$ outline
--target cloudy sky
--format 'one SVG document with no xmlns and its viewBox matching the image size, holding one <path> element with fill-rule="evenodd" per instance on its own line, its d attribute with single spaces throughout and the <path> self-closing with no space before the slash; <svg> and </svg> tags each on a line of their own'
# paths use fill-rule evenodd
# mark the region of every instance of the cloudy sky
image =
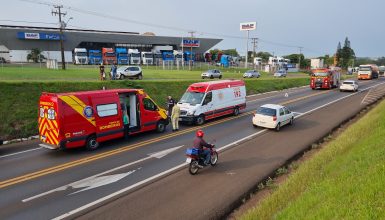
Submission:
<svg viewBox="0 0 385 220">
<path fill-rule="evenodd" d="M 358 57 L 374 57 L 385 56 L 385 0 L 239 0 L 235 1 L 227 0 L 195 0 L 191 1 L 171 0 L 50 0 L 0 0 L 0 25 L 57 26 L 57 17 L 51 16 L 52 4 L 62 4 L 66 13 L 65 21 L 72 17 L 68 24 L 70 28 L 77 28 L 102 30 L 144 32 L 153 32 L 158 35 L 175 36 L 188 36 L 188 31 L 196 31 L 196 37 L 219 38 L 224 40 L 214 48 L 226 49 L 235 48 L 242 54 L 246 52 L 246 33 L 239 30 L 239 22 L 257 21 L 257 31 L 250 31 L 250 36 L 259 38 L 257 50 L 270 52 L 276 55 L 285 55 L 299 52 L 299 47 L 303 47 L 303 53 L 308 57 L 314 57 L 327 54 L 333 54 L 339 41 L 343 44 L 345 37 L 349 38 L 352 47 Z"/>
</svg>

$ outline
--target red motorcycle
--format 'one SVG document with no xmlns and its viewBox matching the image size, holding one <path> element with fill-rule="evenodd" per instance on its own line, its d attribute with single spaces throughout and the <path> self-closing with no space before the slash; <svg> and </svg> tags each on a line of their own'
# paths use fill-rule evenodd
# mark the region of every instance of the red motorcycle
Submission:
<svg viewBox="0 0 385 220">
<path fill-rule="evenodd" d="M 186 150 L 186 154 L 187 158 L 186 161 L 189 165 L 188 169 L 190 174 L 193 175 L 197 174 L 198 171 L 206 166 L 207 166 L 204 161 L 205 161 L 205 155 L 201 153 L 198 149 L 194 148 L 189 148 Z M 210 164 L 211 166 L 215 166 L 218 160 L 218 154 L 215 148 L 215 145 L 212 145 L 212 148 L 203 148 L 205 149 L 209 149 L 210 151 L 211 158 L 210 159 Z"/>
</svg>

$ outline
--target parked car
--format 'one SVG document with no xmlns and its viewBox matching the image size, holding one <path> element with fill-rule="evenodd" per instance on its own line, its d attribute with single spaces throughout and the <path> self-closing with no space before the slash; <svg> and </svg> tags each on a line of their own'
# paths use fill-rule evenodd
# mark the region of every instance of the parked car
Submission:
<svg viewBox="0 0 385 220">
<path fill-rule="evenodd" d="M 284 70 L 278 70 L 278 71 L 274 73 L 274 77 L 286 77 L 287 76 L 287 72 Z"/>
<path fill-rule="evenodd" d="M 219 70 L 215 69 L 210 69 L 212 70 L 209 70 L 201 74 L 201 78 L 203 79 L 205 78 L 209 78 L 214 79 L 212 78 L 217 78 L 221 79 L 222 78 L 222 74 Z"/>
<path fill-rule="evenodd" d="M 352 80 L 345 80 L 345 82 L 344 80 L 340 86 L 340 91 L 351 91 L 356 92 L 358 89 L 358 83 L 356 81 Z"/>
<path fill-rule="evenodd" d="M 117 69 L 117 71 L 116 78 L 118 79 L 131 78 L 135 78 L 141 80 L 143 77 L 143 75 L 141 67 L 137 66 L 122 66 Z"/>
<path fill-rule="evenodd" d="M 258 71 L 254 70 L 249 70 L 245 72 L 243 76 L 243 78 L 255 78 L 253 77 L 258 78 L 260 77 L 260 73 Z"/>
<path fill-rule="evenodd" d="M 6 63 L 6 62 L 5 58 L 1 57 L 0 58 L 0 63 Z"/>
<path fill-rule="evenodd" d="M 294 114 L 286 107 L 280 105 L 272 104 L 265 104 L 258 108 L 255 113 L 252 119 L 252 122 L 255 127 L 259 127 L 258 126 L 267 128 L 274 129 L 277 131 L 279 131 L 281 127 L 287 124 L 288 124 L 292 125 L 294 120 Z"/>
</svg>

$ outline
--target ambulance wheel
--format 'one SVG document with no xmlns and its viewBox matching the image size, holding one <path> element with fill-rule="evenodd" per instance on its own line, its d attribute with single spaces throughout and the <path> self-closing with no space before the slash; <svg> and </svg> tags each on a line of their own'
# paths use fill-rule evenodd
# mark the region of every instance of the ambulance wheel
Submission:
<svg viewBox="0 0 385 220">
<path fill-rule="evenodd" d="M 235 109 L 234 107 L 233 115 L 235 116 L 239 115 L 239 109 L 237 106 Z"/>
<path fill-rule="evenodd" d="M 99 142 L 97 142 L 96 137 L 97 136 L 91 136 L 87 139 L 86 144 L 86 148 L 89 150 L 94 150 L 98 148 L 99 146 Z"/>
<path fill-rule="evenodd" d="M 196 124 L 199 125 L 200 125 L 204 124 L 205 120 L 204 115 L 200 115 L 196 120 Z"/>
<path fill-rule="evenodd" d="M 122 73 L 119 78 L 120 80 L 124 80 L 124 75 Z"/>
<path fill-rule="evenodd" d="M 166 128 L 166 127 L 165 123 L 161 121 L 160 120 L 157 124 L 156 131 L 160 133 L 164 132 Z"/>
</svg>

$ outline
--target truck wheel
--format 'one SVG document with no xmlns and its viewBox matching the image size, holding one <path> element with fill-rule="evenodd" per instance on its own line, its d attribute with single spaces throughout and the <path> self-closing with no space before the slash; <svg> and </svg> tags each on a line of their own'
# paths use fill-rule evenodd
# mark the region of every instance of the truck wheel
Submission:
<svg viewBox="0 0 385 220">
<path fill-rule="evenodd" d="M 234 107 L 233 115 L 235 116 L 239 115 L 239 109 L 237 106 L 235 109 Z"/>
<path fill-rule="evenodd" d="M 165 123 L 163 121 L 159 121 L 157 124 L 156 131 L 159 133 L 161 133 L 165 131 L 166 127 Z"/>
<path fill-rule="evenodd" d="M 96 150 L 99 146 L 99 142 L 97 142 L 96 138 L 97 137 L 93 135 L 89 137 L 88 138 L 86 142 L 86 146 L 87 150 Z"/>
<path fill-rule="evenodd" d="M 125 78 L 123 74 L 121 74 L 119 78 L 120 80 L 124 80 L 124 78 Z"/>
<path fill-rule="evenodd" d="M 205 120 L 204 115 L 200 115 L 196 120 L 196 124 L 199 125 L 201 125 L 205 123 Z"/>
</svg>

